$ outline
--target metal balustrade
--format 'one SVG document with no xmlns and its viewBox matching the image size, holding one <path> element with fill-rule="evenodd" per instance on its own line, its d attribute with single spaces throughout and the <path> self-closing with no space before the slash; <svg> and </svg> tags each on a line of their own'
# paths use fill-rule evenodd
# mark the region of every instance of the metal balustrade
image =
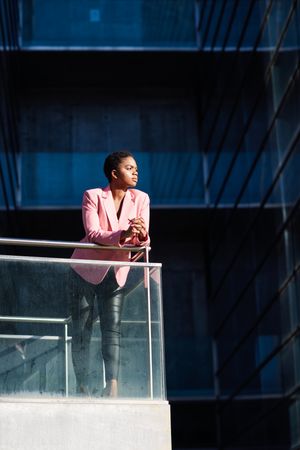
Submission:
<svg viewBox="0 0 300 450">
<path fill-rule="evenodd" d="M 145 361 L 145 351 L 147 354 L 148 360 L 146 364 L 148 368 L 144 386 L 139 388 L 143 393 L 147 392 L 147 399 L 164 398 L 165 392 L 163 343 L 162 334 L 162 320 L 161 291 L 159 278 L 161 265 L 149 262 L 149 247 L 123 247 L 105 246 L 105 249 L 130 251 L 134 254 L 130 261 L 96 261 L 28 256 L 0 255 L 0 268 L 6 267 L 5 275 L 12 278 L 20 274 L 20 280 L 10 280 L 11 292 L 9 296 L 16 296 L 19 302 L 28 302 L 28 298 L 22 299 L 22 288 L 26 291 L 34 291 L 38 301 L 44 302 L 45 298 L 39 299 L 40 292 L 39 282 L 35 287 L 36 279 L 40 270 L 45 277 L 45 271 L 54 272 L 51 277 L 59 283 L 64 284 L 60 276 L 65 274 L 71 265 L 98 266 L 130 266 L 131 272 L 140 281 L 131 285 L 126 293 L 127 302 L 132 311 L 127 311 L 122 320 L 122 326 L 131 331 L 124 341 L 132 342 L 132 347 L 140 345 L 140 349 L 136 353 L 125 347 L 125 351 L 134 354 L 133 366 L 139 367 L 138 354 L 142 354 Z M 62 325 L 64 330 L 61 335 L 57 332 L 49 336 L 43 333 L 7 333 L 0 334 L 0 340 L 19 340 L 35 342 L 46 340 L 55 340 L 63 342 L 64 359 L 64 383 L 63 390 L 65 396 L 73 395 L 70 386 L 71 367 L 69 346 L 72 341 L 72 334 L 70 330 L 72 323 L 70 315 L 66 314 L 59 317 L 40 316 L 42 307 L 39 303 L 39 314 L 0 314 L 0 324 L 9 324 L 15 327 L 21 326 L 32 327 L 36 326 Z M 0 244 L 7 246 L 66 248 L 86 248 L 99 249 L 104 247 L 96 244 L 72 242 L 0 238 Z M 155 281 L 156 288 L 153 297 L 150 288 Z M 141 327 L 146 327 L 145 335 L 139 335 Z M 100 338 L 93 337 L 91 345 Z M 27 356 L 24 356 L 24 364 L 28 363 Z M 56 297 L 60 297 L 58 285 Z M 26 280 L 26 286 L 19 285 Z M 18 291 L 17 295 L 13 293 L 14 289 Z M 138 262 L 143 257 L 145 262 Z M 4 369 L 2 364 L 1 378 Z M 128 317 L 132 312 L 134 317 Z M 146 373 L 144 366 L 141 370 Z M 136 317 L 139 313 L 143 317 Z M 99 323 L 99 319 L 93 323 Z M 129 334 L 133 332 L 133 338 Z M 144 346 L 147 340 L 147 348 Z M 57 308 L 57 298 L 55 305 Z M 137 314 L 135 308 L 139 310 Z M 11 352 L 7 355 L 12 356 Z"/>
</svg>

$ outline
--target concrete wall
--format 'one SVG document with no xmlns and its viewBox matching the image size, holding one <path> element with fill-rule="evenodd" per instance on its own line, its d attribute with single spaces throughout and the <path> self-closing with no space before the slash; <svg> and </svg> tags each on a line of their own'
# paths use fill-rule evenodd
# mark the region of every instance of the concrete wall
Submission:
<svg viewBox="0 0 300 450">
<path fill-rule="evenodd" d="M 171 450 L 170 408 L 167 402 L 159 401 L 132 401 L 73 399 L 69 400 L 11 399 L 0 399 L 0 450 L 101 450 Z"/>
</svg>

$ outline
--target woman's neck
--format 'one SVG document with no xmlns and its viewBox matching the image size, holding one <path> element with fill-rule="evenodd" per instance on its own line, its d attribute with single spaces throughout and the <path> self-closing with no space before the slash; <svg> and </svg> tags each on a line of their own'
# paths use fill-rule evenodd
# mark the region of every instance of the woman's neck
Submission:
<svg viewBox="0 0 300 450">
<path fill-rule="evenodd" d="M 110 186 L 113 198 L 117 201 L 121 201 L 124 197 L 126 193 L 127 189 L 128 188 L 122 188 L 115 186 L 112 184 L 110 184 Z"/>
</svg>

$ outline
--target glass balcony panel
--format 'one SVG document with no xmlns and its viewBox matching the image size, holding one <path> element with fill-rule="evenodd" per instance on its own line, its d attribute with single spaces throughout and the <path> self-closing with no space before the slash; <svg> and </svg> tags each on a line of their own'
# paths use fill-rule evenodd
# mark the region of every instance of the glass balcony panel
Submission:
<svg viewBox="0 0 300 450">
<path fill-rule="evenodd" d="M 91 330 L 90 344 L 84 340 L 84 333 L 80 334 L 81 343 L 85 341 L 86 363 L 82 363 L 86 376 L 87 394 L 91 397 L 101 397 L 105 382 L 105 373 L 101 348 L 102 344 L 100 322 L 96 297 L 78 289 L 78 275 L 74 276 L 73 268 L 90 273 L 116 263 L 102 262 L 76 262 L 64 259 L 24 257 L 12 257 L 1 255 L 0 260 L 1 285 L 0 290 L 1 301 L 0 318 L 0 395 L 35 396 L 76 396 L 78 392 L 73 364 L 72 348 L 76 327 L 72 312 L 80 299 L 89 302 L 90 306 L 87 310 L 91 319 Z M 160 264 L 151 264 L 132 263 L 126 283 L 121 322 L 121 336 L 118 398 L 165 399 L 164 364 L 162 330 Z"/>
</svg>

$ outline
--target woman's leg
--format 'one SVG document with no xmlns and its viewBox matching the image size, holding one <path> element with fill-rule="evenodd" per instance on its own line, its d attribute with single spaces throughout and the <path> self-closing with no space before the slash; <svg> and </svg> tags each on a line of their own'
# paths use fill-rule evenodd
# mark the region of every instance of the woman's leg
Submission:
<svg viewBox="0 0 300 450">
<path fill-rule="evenodd" d="M 102 352 L 105 368 L 106 389 L 103 394 L 115 396 L 117 395 L 117 383 L 119 371 L 120 355 L 121 318 L 124 299 L 124 289 L 116 288 L 115 283 L 109 283 L 107 279 L 106 283 L 102 288 L 101 294 L 99 297 L 98 308 L 100 317 L 100 321 L 102 340 Z"/>
<path fill-rule="evenodd" d="M 73 330 L 72 337 L 72 356 L 73 366 L 76 378 L 77 389 L 77 393 L 88 393 L 88 387 L 87 389 L 90 355 L 90 345 L 93 323 L 94 301 L 95 294 L 93 287 L 83 280 L 75 273 L 73 275 L 71 294 L 71 306 L 72 326 Z"/>
</svg>

